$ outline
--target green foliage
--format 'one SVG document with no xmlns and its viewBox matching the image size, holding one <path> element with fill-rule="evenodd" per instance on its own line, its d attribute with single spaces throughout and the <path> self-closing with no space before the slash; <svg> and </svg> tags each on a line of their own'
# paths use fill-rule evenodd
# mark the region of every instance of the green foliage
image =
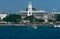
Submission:
<svg viewBox="0 0 60 39">
<path fill-rule="evenodd" d="M 46 20 L 40 19 L 36 19 L 36 22 L 44 22 Z"/>
<path fill-rule="evenodd" d="M 28 16 L 24 18 L 24 20 L 28 20 L 32 23 L 35 18 L 32 14 L 31 16 Z"/>
<path fill-rule="evenodd" d="M 44 22 L 46 20 L 40 19 L 35 18 L 33 15 L 31 16 L 24 17 L 26 18 L 23 20 L 28 20 L 32 23 L 39 22 Z"/>
<path fill-rule="evenodd" d="M 50 19 L 50 20 L 47 21 L 52 22 L 54 21 Z"/>
<path fill-rule="evenodd" d="M 60 14 L 56 14 L 55 17 L 56 21 L 60 21 Z"/>
<path fill-rule="evenodd" d="M 3 21 L 9 22 L 13 22 L 16 23 L 20 22 L 22 18 L 21 17 L 20 15 L 12 14 L 10 14 L 10 15 L 3 19 Z"/>
</svg>

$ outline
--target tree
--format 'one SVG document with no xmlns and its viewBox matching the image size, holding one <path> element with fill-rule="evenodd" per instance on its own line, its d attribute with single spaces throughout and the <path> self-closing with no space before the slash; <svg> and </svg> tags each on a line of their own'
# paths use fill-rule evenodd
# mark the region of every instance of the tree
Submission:
<svg viewBox="0 0 60 39">
<path fill-rule="evenodd" d="M 29 20 L 31 22 L 29 23 L 34 23 L 36 18 L 32 15 L 30 16 L 28 16 L 23 19 L 25 20 Z"/>
<path fill-rule="evenodd" d="M 54 17 L 55 17 L 56 21 L 60 21 L 60 14 L 56 14 Z"/>
<path fill-rule="evenodd" d="M 50 22 L 53 22 L 53 20 L 51 19 L 47 20 Z"/>
<path fill-rule="evenodd" d="M 40 23 L 41 22 L 45 22 L 45 20 L 41 19 L 35 19 L 37 20 L 35 21 Z"/>
<path fill-rule="evenodd" d="M 24 20 L 28 20 L 32 23 L 40 22 L 44 22 L 46 20 L 40 19 L 35 18 L 32 14 L 31 16 L 28 16 L 24 18 Z"/>
<path fill-rule="evenodd" d="M 20 15 L 12 14 L 10 14 L 10 15 L 3 19 L 3 21 L 8 22 L 10 22 L 19 23 L 21 20 L 22 19 Z"/>
</svg>

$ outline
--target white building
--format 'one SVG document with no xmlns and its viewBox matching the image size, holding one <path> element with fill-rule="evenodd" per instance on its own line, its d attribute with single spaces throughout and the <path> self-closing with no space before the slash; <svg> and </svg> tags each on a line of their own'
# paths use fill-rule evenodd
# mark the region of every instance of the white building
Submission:
<svg viewBox="0 0 60 39">
<path fill-rule="evenodd" d="M 9 14 L 2 12 L 0 12 L 0 20 L 1 20 L 7 16 Z"/>
<path fill-rule="evenodd" d="M 25 18 L 27 16 L 31 16 L 32 15 L 36 17 L 36 18 L 43 19 L 46 21 L 44 22 L 48 22 L 49 14 L 49 13 L 44 10 L 33 10 L 32 7 L 33 9 L 32 4 L 30 1 L 28 4 L 28 10 L 26 11 L 27 10 L 23 11 L 23 10 L 18 13 L 23 17 L 21 18 Z"/>
<path fill-rule="evenodd" d="M 59 14 L 60 16 L 60 12 L 50 12 L 50 15 L 52 16 L 49 16 L 55 20 L 56 15 L 58 15 Z"/>
</svg>

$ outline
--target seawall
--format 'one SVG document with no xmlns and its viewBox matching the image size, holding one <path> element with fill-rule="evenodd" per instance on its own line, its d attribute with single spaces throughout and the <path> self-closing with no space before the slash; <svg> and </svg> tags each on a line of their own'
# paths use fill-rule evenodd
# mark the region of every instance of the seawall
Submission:
<svg viewBox="0 0 60 39">
<path fill-rule="evenodd" d="M 54 26 L 54 24 L 0 24 L 0 26 Z"/>
</svg>

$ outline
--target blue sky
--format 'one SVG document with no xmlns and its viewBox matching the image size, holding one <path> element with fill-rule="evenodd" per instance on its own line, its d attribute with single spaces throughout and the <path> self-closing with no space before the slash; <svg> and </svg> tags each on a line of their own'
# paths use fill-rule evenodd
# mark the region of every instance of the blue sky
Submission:
<svg viewBox="0 0 60 39">
<path fill-rule="evenodd" d="M 60 0 L 0 0 L 0 11 L 4 11 L 13 12 L 17 12 L 21 10 L 25 10 L 23 9 L 27 8 L 27 5 L 29 1 L 31 1 L 34 8 L 39 9 L 37 10 L 42 9 L 43 9 L 47 11 L 60 11 Z"/>
</svg>

